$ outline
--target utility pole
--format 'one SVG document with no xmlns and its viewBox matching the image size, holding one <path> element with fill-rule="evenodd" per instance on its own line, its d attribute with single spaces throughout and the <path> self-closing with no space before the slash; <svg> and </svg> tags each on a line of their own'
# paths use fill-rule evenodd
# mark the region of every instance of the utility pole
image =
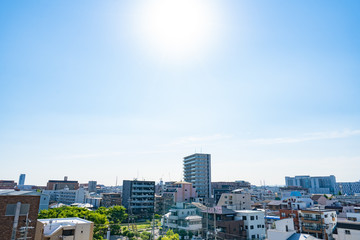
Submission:
<svg viewBox="0 0 360 240">
<path fill-rule="evenodd" d="M 205 202 L 207 208 L 207 212 L 206 217 L 207 215 L 206 220 L 206 240 L 208 240 L 209 226 L 208 228 L 209 224 L 209 212 L 208 201 Z"/>
<path fill-rule="evenodd" d="M 217 240 L 216 224 L 216 216 L 215 207 L 214 210 L 214 236 L 215 240 Z"/>
<path fill-rule="evenodd" d="M 15 213 L 13 226 L 11 240 L 15 240 L 16 239 L 16 235 L 18 224 L 20 212 L 21 204 L 21 202 L 17 202 L 16 207 Z"/>
<path fill-rule="evenodd" d="M 155 215 L 153 212 L 152 226 L 152 230 L 151 239 L 154 240 L 155 238 L 155 233 L 154 229 L 155 225 L 155 221 L 154 216 Z"/>
</svg>

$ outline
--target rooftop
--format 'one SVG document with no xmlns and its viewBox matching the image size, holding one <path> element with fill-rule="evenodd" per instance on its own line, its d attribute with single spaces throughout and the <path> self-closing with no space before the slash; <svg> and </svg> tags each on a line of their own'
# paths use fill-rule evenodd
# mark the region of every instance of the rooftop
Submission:
<svg viewBox="0 0 360 240">
<path fill-rule="evenodd" d="M 78 224 L 90 224 L 93 222 L 78 218 L 59 218 L 55 219 L 38 219 L 38 221 L 44 224 L 44 235 L 46 236 L 50 236 L 54 233 L 60 229 L 64 227 L 68 227 L 75 226 Z"/>
<path fill-rule="evenodd" d="M 5 190 L 0 190 L 0 196 L 16 196 L 23 195 L 36 196 L 40 196 L 41 194 L 40 192 L 30 191 L 16 191 L 13 189 L 3 189 Z"/>
<path fill-rule="evenodd" d="M 264 213 L 264 211 L 260 210 L 236 210 L 237 213 L 251 214 L 260 213 Z"/>
</svg>

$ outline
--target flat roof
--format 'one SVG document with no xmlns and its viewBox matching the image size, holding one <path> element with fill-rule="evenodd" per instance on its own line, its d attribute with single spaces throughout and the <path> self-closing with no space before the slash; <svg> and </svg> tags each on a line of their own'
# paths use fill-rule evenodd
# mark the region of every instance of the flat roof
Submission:
<svg viewBox="0 0 360 240">
<path fill-rule="evenodd" d="M 41 194 L 40 192 L 32 191 L 16 191 L 13 189 L 2 189 L 4 190 L 0 190 L 0 196 L 19 196 L 23 195 L 34 196 L 40 196 Z"/>
<path fill-rule="evenodd" d="M 259 210 L 234 210 L 238 213 L 265 213 L 265 211 Z"/>
<path fill-rule="evenodd" d="M 83 219 L 75 217 L 76 218 L 65 218 L 45 219 L 38 219 L 38 221 L 44 224 L 44 235 L 46 236 L 50 236 L 54 233 L 60 229 L 64 227 L 68 227 L 75 226 L 78 224 L 89 224 L 93 223 L 93 222 Z"/>
</svg>

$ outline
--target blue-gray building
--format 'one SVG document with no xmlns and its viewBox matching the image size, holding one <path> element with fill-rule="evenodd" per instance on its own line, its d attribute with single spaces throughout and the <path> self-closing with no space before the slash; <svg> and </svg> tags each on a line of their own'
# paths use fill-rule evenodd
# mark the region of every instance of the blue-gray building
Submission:
<svg viewBox="0 0 360 240">
<path fill-rule="evenodd" d="M 323 194 L 335 194 L 336 192 L 336 179 L 334 175 L 326 176 L 317 176 L 313 177 L 309 176 L 305 176 L 285 177 L 286 187 L 295 186 L 306 188 L 308 189 L 310 194 L 311 193 L 316 194 L 316 193 Z"/>
<path fill-rule="evenodd" d="M 199 198 L 201 198 L 205 201 L 211 198 L 211 154 L 196 153 L 186 157 L 185 156 L 183 161 L 184 165 L 184 181 L 192 183 L 196 190 Z"/>
<path fill-rule="evenodd" d="M 124 180 L 123 183 L 122 204 L 127 210 L 130 215 L 136 215 L 140 217 L 151 217 L 154 212 L 155 200 L 155 181 L 148 181 L 128 180 Z"/>
<path fill-rule="evenodd" d="M 335 193 L 337 193 L 341 192 L 341 194 L 346 195 L 353 195 L 357 193 L 360 193 L 360 181 L 356 182 L 339 182 L 336 184 L 336 188 Z"/>
<path fill-rule="evenodd" d="M 18 185 L 24 185 L 25 183 L 25 179 L 26 175 L 24 174 L 20 174 L 19 181 Z"/>
</svg>

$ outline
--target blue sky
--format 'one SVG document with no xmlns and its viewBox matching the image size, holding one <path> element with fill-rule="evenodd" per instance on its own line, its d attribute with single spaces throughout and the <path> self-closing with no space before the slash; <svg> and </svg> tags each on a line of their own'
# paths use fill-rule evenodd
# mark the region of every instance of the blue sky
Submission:
<svg viewBox="0 0 360 240">
<path fill-rule="evenodd" d="M 160 45 L 151 45 L 150 40 L 159 36 L 142 35 L 137 20 L 143 18 L 137 9 L 148 1 L 4 1 L 0 3 L 0 150 L 0 179 L 17 179 L 20 173 L 27 173 L 26 183 L 45 185 L 48 179 L 60 179 L 64 176 L 84 182 L 91 180 L 110 185 L 115 183 L 116 176 L 121 180 L 137 177 L 152 180 L 178 180 L 182 178 L 182 158 L 197 151 L 212 153 L 212 177 L 214 181 L 243 179 L 258 185 L 262 179 L 268 184 L 284 184 L 285 175 L 335 175 L 338 181 L 358 181 L 360 169 L 360 30 L 360 3 L 356 1 L 243 1 L 231 0 L 205 1 L 211 9 L 207 16 L 209 31 L 205 38 L 195 34 L 201 44 L 194 47 L 194 51 L 181 44 L 177 51 L 164 52 Z M 179 60 L 174 56 L 180 52 L 189 54 Z"/>
</svg>

